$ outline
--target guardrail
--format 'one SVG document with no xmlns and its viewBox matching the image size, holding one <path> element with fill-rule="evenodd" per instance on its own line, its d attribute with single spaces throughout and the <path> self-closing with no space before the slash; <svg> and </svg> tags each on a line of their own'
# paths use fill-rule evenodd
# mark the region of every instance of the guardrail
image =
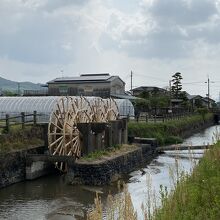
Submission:
<svg viewBox="0 0 220 220">
<path fill-rule="evenodd" d="M 22 114 L 15 116 L 11 116 L 11 118 L 9 114 L 7 114 L 6 113 L 5 118 L 1 118 L 0 121 L 0 128 L 4 129 L 4 132 L 7 133 L 10 131 L 10 127 L 13 126 L 17 125 L 21 125 L 21 128 L 24 129 L 25 127 L 25 125 L 37 125 L 37 116 L 39 116 L 42 114 L 37 114 L 37 112 L 35 111 L 31 114 L 26 114 L 23 112 L 20 113 Z"/>
<path fill-rule="evenodd" d="M 160 115 L 146 114 L 135 115 L 137 116 L 131 117 L 127 116 L 128 120 L 132 121 L 141 122 L 151 123 L 164 122 L 171 120 L 178 120 L 184 117 L 188 116 L 197 115 L 198 113 L 193 112 L 189 112 L 185 113 L 174 113 Z M 125 115 L 124 117 L 126 117 Z"/>
</svg>

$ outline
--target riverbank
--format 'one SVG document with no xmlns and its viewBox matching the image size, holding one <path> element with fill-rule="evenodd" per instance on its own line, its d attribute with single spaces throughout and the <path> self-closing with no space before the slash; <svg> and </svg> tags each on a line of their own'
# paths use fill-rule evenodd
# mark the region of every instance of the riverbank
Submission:
<svg viewBox="0 0 220 220">
<path fill-rule="evenodd" d="M 156 149 L 156 145 L 144 144 L 140 144 L 136 145 L 124 145 L 119 149 L 112 151 L 106 152 L 98 158 L 92 158 L 88 157 L 86 158 L 82 158 L 76 161 L 73 165 L 69 167 L 69 170 L 67 174 L 67 179 L 68 183 L 75 185 L 81 184 L 88 185 L 93 185 L 98 186 L 103 185 L 107 185 L 117 181 L 122 178 L 123 175 L 127 174 L 132 171 L 141 167 L 147 162 L 151 161 L 157 154 Z"/>
<path fill-rule="evenodd" d="M 2 154 L 22 150 L 20 151 L 25 150 L 33 148 L 39 146 L 43 146 L 45 143 L 45 136 L 44 134 L 46 131 L 43 126 L 26 126 L 26 127 L 22 129 L 21 126 L 12 126 L 9 132 L 7 133 L 1 133 L 0 136 L 0 154 Z"/>
<path fill-rule="evenodd" d="M 44 154 L 47 149 L 45 146 L 40 146 L 36 147 L 26 146 L 27 149 L 24 149 L 6 153 L 2 153 L 0 152 L 0 188 L 2 188 L 10 185 L 16 183 L 27 180 L 26 179 L 27 171 L 27 165 L 26 158 L 28 154 Z M 55 171 L 54 170 L 53 165 L 48 163 L 43 163 L 41 164 L 43 172 L 41 172 L 45 175 Z"/>
<path fill-rule="evenodd" d="M 168 197 L 164 197 L 162 201 L 163 205 L 161 209 L 157 210 L 155 215 L 153 219 L 157 220 L 188 219 L 186 220 L 203 219 L 216 219 L 216 220 L 220 218 L 220 141 L 214 147 L 205 153 L 203 157 L 193 171 L 192 176 L 182 176 L 179 181 L 174 190 Z"/>
<path fill-rule="evenodd" d="M 136 136 L 146 138 L 156 138 L 158 141 L 159 145 L 163 145 L 174 144 L 182 143 L 183 139 L 188 137 L 195 133 L 200 131 L 214 124 L 213 115 L 211 114 L 206 114 L 204 118 L 202 115 L 197 114 L 199 115 L 195 115 L 181 118 L 177 120 L 168 121 L 155 123 L 137 122 L 129 122 L 128 125 L 128 134 L 131 138 Z"/>
</svg>

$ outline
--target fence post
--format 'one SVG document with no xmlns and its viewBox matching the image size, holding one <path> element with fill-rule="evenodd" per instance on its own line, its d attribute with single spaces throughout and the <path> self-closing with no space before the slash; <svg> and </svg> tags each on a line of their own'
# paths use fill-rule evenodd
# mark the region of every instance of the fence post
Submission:
<svg viewBox="0 0 220 220">
<path fill-rule="evenodd" d="M 37 111 L 34 111 L 33 114 L 33 125 L 36 126 L 37 122 Z"/>
<path fill-rule="evenodd" d="M 22 129 L 24 129 L 25 125 L 25 113 L 23 112 L 21 112 L 21 117 Z"/>
<path fill-rule="evenodd" d="M 145 119 L 147 124 L 148 120 L 148 114 L 146 114 L 146 118 Z"/>
<path fill-rule="evenodd" d="M 10 115 L 6 114 L 6 129 L 5 127 L 6 133 L 9 133 L 9 129 L 11 128 L 9 128 L 10 126 L 9 116 Z"/>
</svg>

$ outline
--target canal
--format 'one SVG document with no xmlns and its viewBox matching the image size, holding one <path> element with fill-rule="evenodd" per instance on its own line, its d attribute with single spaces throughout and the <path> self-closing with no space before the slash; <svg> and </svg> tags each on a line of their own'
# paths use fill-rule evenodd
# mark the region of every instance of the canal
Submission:
<svg viewBox="0 0 220 220">
<path fill-rule="evenodd" d="M 85 219 L 87 211 L 92 208 L 96 190 L 100 193 L 104 202 L 110 190 L 113 195 L 117 195 L 118 190 L 116 185 L 100 187 L 76 186 L 67 185 L 66 183 L 65 176 L 56 175 L 52 175 L 32 181 L 29 181 L 18 183 L 0 190 L 0 220 L 62 220 Z M 170 170 L 175 169 L 176 159 L 178 155 L 178 167 L 186 172 L 190 172 L 194 163 L 192 160 L 194 158 L 196 162 L 203 154 L 203 150 L 196 150 L 190 154 L 186 151 L 172 152 L 168 151 L 158 156 L 148 165 L 141 169 L 135 171 L 126 176 L 124 180 L 128 187 L 135 208 L 138 212 L 139 219 L 142 219 L 141 210 L 141 204 L 145 202 L 149 187 L 149 177 L 152 191 L 155 191 L 156 202 L 159 206 L 159 193 L 160 185 L 167 186 L 169 191 L 172 186 L 170 175 Z M 220 127 L 220 126 L 212 126 L 204 131 L 196 134 L 185 140 L 183 144 L 192 145 L 213 144 L 213 136 Z"/>
</svg>

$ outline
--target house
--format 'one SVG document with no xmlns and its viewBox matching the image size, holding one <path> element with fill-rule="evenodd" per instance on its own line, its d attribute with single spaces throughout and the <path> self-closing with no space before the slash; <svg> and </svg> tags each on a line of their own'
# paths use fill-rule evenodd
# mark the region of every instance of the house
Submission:
<svg viewBox="0 0 220 220">
<path fill-rule="evenodd" d="M 154 94 L 167 94 L 168 92 L 168 91 L 162 88 L 157 87 L 153 86 L 140 86 L 142 87 L 138 87 L 131 90 L 133 95 L 135 96 L 139 96 L 144 93 L 146 93 L 150 96 Z"/>
<path fill-rule="evenodd" d="M 108 73 L 103 73 L 99 74 L 81 74 L 80 76 L 74 77 L 67 77 L 57 78 L 53 80 L 48 82 L 48 95 L 53 96 L 67 95 L 72 96 L 81 96 L 79 95 L 88 96 L 98 96 L 103 98 L 107 98 L 112 96 L 116 97 L 121 95 L 125 95 L 125 82 L 118 76 L 112 76 Z"/>
<path fill-rule="evenodd" d="M 209 105 L 210 108 L 216 107 L 216 101 L 210 98 L 206 97 L 202 98 L 205 99 L 203 100 L 207 102 L 207 107 Z"/>
<path fill-rule="evenodd" d="M 203 97 L 199 95 L 191 95 L 187 94 L 187 97 L 191 104 L 191 106 L 193 109 L 196 108 L 207 107 L 209 106 L 210 108 L 214 107 L 216 103 L 215 102 L 213 99 L 207 97 Z"/>
</svg>

